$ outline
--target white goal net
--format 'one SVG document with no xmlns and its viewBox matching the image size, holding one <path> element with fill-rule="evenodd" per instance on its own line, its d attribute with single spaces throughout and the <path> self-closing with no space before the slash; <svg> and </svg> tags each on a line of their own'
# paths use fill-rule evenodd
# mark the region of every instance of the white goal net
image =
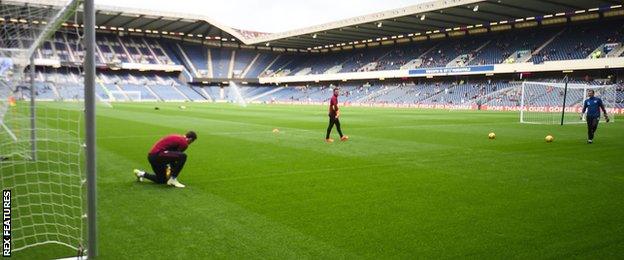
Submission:
<svg viewBox="0 0 624 260">
<path fill-rule="evenodd" d="M 615 107 L 616 99 L 616 86 L 612 85 L 592 85 L 577 83 L 567 83 L 567 90 L 566 83 L 530 82 L 527 81 L 522 84 L 521 89 L 520 112 L 520 123 L 548 124 L 565 124 L 584 123 L 584 118 L 581 117 L 583 102 L 587 97 L 587 91 L 591 89 L 595 91 L 595 96 L 602 99 L 608 112 Z"/>
<path fill-rule="evenodd" d="M 35 250 L 42 245 L 59 246 L 63 254 L 46 256 L 52 258 L 74 255 L 85 245 L 85 216 L 84 133 L 84 82 L 80 67 L 85 55 L 79 26 L 71 26 L 78 23 L 76 13 L 80 0 L 1 0 L 0 6 L 0 185 L 4 190 L 11 190 L 12 221 L 11 248 L 17 257 L 28 256 L 28 250 Z M 74 64 L 66 68 L 47 65 L 51 63 Z M 31 58 L 38 65 L 36 71 L 30 66 Z"/>
<path fill-rule="evenodd" d="M 129 101 L 138 102 L 142 101 L 142 93 L 139 91 L 109 91 L 111 101 Z"/>
</svg>

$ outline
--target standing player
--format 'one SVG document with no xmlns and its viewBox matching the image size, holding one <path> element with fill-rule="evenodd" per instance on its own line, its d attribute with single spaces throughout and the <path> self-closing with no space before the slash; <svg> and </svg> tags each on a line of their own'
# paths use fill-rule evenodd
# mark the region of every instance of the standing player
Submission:
<svg viewBox="0 0 624 260">
<path fill-rule="evenodd" d="M 177 179 L 186 161 L 187 156 L 184 152 L 188 147 L 192 143 L 198 138 L 194 131 L 189 131 L 184 135 L 172 134 L 164 137 L 154 144 L 148 155 L 148 160 L 155 174 L 148 173 L 144 171 L 136 169 L 134 171 L 138 181 L 143 181 L 144 178 L 148 179 L 156 183 L 171 185 L 180 188 L 184 188 L 186 185 L 181 184 Z M 171 169 L 170 176 L 168 179 L 167 169 L 169 165 Z"/>
<path fill-rule="evenodd" d="M 330 100 L 329 113 L 329 125 L 327 129 L 326 138 L 326 142 L 331 143 L 335 141 L 329 137 L 330 136 L 333 126 L 336 125 L 336 128 L 340 136 L 340 141 L 348 141 L 348 136 L 342 134 L 339 118 L 340 112 L 339 113 L 338 103 L 339 89 L 334 87 L 333 94 Z"/>
<path fill-rule="evenodd" d="M 594 134 L 597 129 L 601 113 L 600 110 L 604 111 L 604 116 L 607 122 L 611 121 L 608 116 L 602 100 L 599 98 L 594 96 L 595 94 L 594 90 L 591 89 L 587 91 L 589 98 L 585 100 L 582 112 L 583 115 L 587 112 L 586 116 L 586 120 L 588 129 L 588 142 L 589 144 L 593 143 Z M 581 119 L 583 118 L 581 114 Z"/>
</svg>

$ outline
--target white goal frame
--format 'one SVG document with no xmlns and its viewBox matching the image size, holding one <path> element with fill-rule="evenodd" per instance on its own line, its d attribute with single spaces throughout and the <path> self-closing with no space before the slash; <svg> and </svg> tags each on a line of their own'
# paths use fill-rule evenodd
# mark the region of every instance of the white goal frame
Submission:
<svg viewBox="0 0 624 260">
<path fill-rule="evenodd" d="M 585 123 L 585 117 L 581 114 L 583 105 L 583 101 L 587 99 L 587 91 L 593 89 L 598 93 L 595 95 L 603 100 L 606 110 L 610 113 L 615 106 L 617 85 L 594 85 L 578 83 L 558 82 L 546 82 L 524 81 L 521 87 L 521 96 L 519 112 L 519 117 L 520 123 L 531 124 L 574 124 Z"/>
<path fill-rule="evenodd" d="M 93 0 L 3 0 L 0 4 L 0 15 L 3 25 L 3 33 L 0 38 L 0 58 L 11 61 L 11 65 L 0 70 L 0 157 L 0 186 L 10 192 L 12 217 L 10 230 L 11 243 L 5 245 L 3 255 L 46 244 L 61 245 L 75 250 L 80 258 L 86 252 L 91 259 L 97 256 L 96 215 L 95 99 L 95 6 Z M 81 67 L 83 72 L 84 100 L 81 106 L 60 106 L 55 103 L 38 103 L 40 85 L 36 78 L 35 61 L 38 49 L 47 41 L 52 41 L 58 31 L 75 31 L 77 42 L 84 46 Z M 82 26 L 69 27 L 70 22 L 78 26 L 79 7 L 82 3 Z M 6 132 L 11 138 L 3 137 Z"/>
</svg>

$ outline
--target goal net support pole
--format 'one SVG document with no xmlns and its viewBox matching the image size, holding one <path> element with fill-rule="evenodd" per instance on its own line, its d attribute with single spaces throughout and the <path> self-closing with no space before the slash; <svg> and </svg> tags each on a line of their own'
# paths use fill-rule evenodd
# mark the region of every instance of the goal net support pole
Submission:
<svg viewBox="0 0 624 260">
<path fill-rule="evenodd" d="M 568 82 L 569 80 L 567 74 L 564 79 L 565 83 L 564 89 L 563 100 L 562 110 L 561 121 L 560 125 L 564 126 L 565 111 L 567 98 L 568 90 Z"/>
<path fill-rule="evenodd" d="M 84 39 L 85 49 L 86 53 L 84 62 L 85 110 L 86 148 L 86 170 L 87 192 L 87 229 L 88 249 L 87 253 L 89 259 L 95 259 L 97 255 L 97 238 L 96 233 L 97 229 L 96 194 L 96 144 L 95 97 L 95 44 L 96 40 L 95 33 L 95 13 L 94 0 L 84 0 L 84 26 L 85 24 Z"/>
<path fill-rule="evenodd" d="M 36 104 L 35 100 L 36 96 L 35 85 L 35 70 L 34 53 L 30 58 L 30 117 L 30 126 L 31 156 L 31 160 L 36 161 L 37 159 L 37 153 L 36 132 Z"/>
<path fill-rule="evenodd" d="M 520 111 L 520 123 L 526 123 L 524 122 L 525 100 L 525 85 L 526 84 L 522 83 L 521 88 L 521 94 Z"/>
</svg>

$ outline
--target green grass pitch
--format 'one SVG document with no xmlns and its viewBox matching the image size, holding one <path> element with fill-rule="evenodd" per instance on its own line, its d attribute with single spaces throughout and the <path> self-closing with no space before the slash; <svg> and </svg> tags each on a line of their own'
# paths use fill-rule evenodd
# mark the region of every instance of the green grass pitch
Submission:
<svg viewBox="0 0 624 260">
<path fill-rule="evenodd" d="M 327 121 L 326 106 L 253 105 L 244 108 L 229 104 L 186 104 L 187 110 L 180 110 L 177 104 L 114 104 L 114 108 L 98 107 L 98 215 L 100 259 L 237 259 L 260 258 L 278 259 L 393 258 L 586 258 L 595 259 L 622 258 L 624 244 L 624 118 L 618 117 L 615 123 L 600 124 L 594 145 L 586 145 L 586 125 L 547 126 L 519 124 L 517 113 L 343 107 L 341 119 L 343 131 L 352 138 L 348 142 L 328 144 L 323 141 Z M 180 133 L 194 129 L 200 138 L 187 150 L 189 159 L 179 179 L 187 188 L 179 189 L 135 181 L 132 169 L 149 167 L 145 156 L 153 143 L 164 134 Z M 61 247 L 47 245 L 14 253 L 16 259 L 36 259 L 75 253 Z M 543 141 L 547 133 L 555 136 L 555 142 L 549 144 Z M 496 132 L 496 140 L 487 139 L 488 132 Z"/>
</svg>

